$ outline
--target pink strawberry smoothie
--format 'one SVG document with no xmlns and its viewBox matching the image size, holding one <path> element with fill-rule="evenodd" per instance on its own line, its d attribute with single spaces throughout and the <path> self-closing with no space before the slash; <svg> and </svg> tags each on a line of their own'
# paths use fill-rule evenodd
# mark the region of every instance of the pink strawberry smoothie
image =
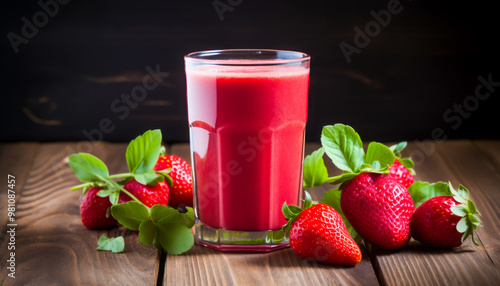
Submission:
<svg viewBox="0 0 500 286">
<path fill-rule="evenodd" d="M 197 216 L 202 223 L 211 227 L 232 230 L 259 231 L 280 229 L 286 222 L 281 208 L 285 200 L 288 204 L 298 205 L 302 182 L 302 168 L 304 135 L 307 116 L 309 68 L 301 66 L 283 65 L 275 66 L 235 67 L 217 67 L 217 73 L 207 67 L 194 67 L 186 70 L 188 101 L 188 113 L 196 192 L 195 199 Z"/>
</svg>

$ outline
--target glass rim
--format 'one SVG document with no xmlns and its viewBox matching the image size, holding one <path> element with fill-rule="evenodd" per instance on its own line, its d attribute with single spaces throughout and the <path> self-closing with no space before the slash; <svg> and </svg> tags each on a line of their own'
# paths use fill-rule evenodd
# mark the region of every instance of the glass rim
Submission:
<svg viewBox="0 0 500 286">
<path fill-rule="evenodd" d="M 188 63 L 216 65 L 241 66 L 250 66 L 295 64 L 302 63 L 310 60 L 311 56 L 305 53 L 291 50 L 267 49 L 220 49 L 216 50 L 208 50 L 192 52 L 184 56 L 185 62 Z M 270 57 L 274 54 L 274 58 Z"/>
</svg>

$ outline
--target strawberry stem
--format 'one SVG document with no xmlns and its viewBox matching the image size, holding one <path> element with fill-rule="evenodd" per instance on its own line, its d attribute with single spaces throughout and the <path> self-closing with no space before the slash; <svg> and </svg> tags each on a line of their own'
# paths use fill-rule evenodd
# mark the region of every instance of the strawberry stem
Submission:
<svg viewBox="0 0 500 286">
<path fill-rule="evenodd" d="M 122 174 L 117 174 L 109 176 L 108 179 L 121 178 L 130 177 L 133 175 L 129 173 L 120 173 Z"/>
<path fill-rule="evenodd" d="M 108 179 L 104 179 L 109 183 L 110 183 L 119 189 L 119 190 L 123 192 L 135 201 L 146 207 L 148 209 L 148 213 L 150 210 L 151 209 L 147 206 L 133 195 L 125 189 L 120 185 L 114 181 Z"/>
<path fill-rule="evenodd" d="M 70 190 L 70 191 L 74 191 L 80 189 L 91 186 L 94 183 L 85 183 L 83 184 L 77 185 L 72 187 Z"/>
</svg>

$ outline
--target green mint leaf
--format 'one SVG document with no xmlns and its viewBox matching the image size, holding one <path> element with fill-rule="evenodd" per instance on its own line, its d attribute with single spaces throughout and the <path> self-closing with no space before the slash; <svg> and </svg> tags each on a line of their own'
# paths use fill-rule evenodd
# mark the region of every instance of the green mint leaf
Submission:
<svg viewBox="0 0 500 286">
<path fill-rule="evenodd" d="M 429 199 L 438 196 L 450 196 L 451 194 L 448 184 L 444 182 L 440 182 L 432 183 L 416 181 L 408 189 L 416 208 L 417 208 L 423 203 Z"/>
<path fill-rule="evenodd" d="M 325 183 L 328 178 L 328 172 L 326 167 L 324 163 L 323 156 L 325 152 L 323 146 L 317 150 L 313 152 L 309 155 L 305 157 L 304 161 L 303 184 L 304 188 L 311 188 L 315 187 L 320 186 Z"/>
<path fill-rule="evenodd" d="M 371 142 L 368 146 L 365 158 L 365 163 L 373 165 L 374 169 L 383 171 L 388 169 L 395 161 L 395 156 L 393 152 L 386 146 L 380 143 L 376 142 Z"/>
<path fill-rule="evenodd" d="M 328 205 L 335 209 L 341 216 L 351 237 L 358 243 L 360 243 L 362 239 L 360 235 L 356 232 L 350 223 L 345 216 L 342 210 L 340 202 L 341 195 L 341 191 L 338 189 L 332 189 L 325 193 L 322 200 L 320 202 Z"/>
<path fill-rule="evenodd" d="M 114 205 L 111 208 L 111 213 L 114 218 L 121 224 L 125 227 L 132 230 L 137 230 L 142 222 L 142 221 L 149 220 L 149 213 L 147 208 L 143 205 L 135 201 L 128 201 L 130 202 Z"/>
<path fill-rule="evenodd" d="M 353 173 L 358 172 L 361 166 L 364 162 L 364 152 L 362 142 L 359 136 L 352 127 L 340 124 L 336 124 L 333 126 L 324 126 L 322 131 L 321 140 L 322 145 L 324 148 L 325 152 L 335 165 L 340 169 L 344 171 Z"/>
<path fill-rule="evenodd" d="M 146 131 L 143 135 L 140 135 L 130 142 L 127 148 L 126 153 L 126 158 L 130 174 L 140 174 L 148 172 L 152 170 L 158 159 L 160 154 L 162 135 L 160 130 L 156 129 L 157 130 L 150 130 Z"/>
<path fill-rule="evenodd" d="M 138 182 L 144 185 L 149 185 L 153 186 L 157 185 L 158 182 L 163 182 L 165 178 L 163 175 L 157 174 L 155 171 L 151 170 L 150 171 L 138 174 L 133 174 L 133 176 L 137 182 Z"/>
<path fill-rule="evenodd" d="M 114 238 L 107 238 L 106 234 L 104 234 L 99 238 L 98 243 L 98 245 L 97 250 L 110 251 L 114 253 L 116 253 L 123 252 L 125 244 L 124 240 L 125 239 L 121 236 Z"/>
<path fill-rule="evenodd" d="M 170 254 L 177 255 L 181 254 L 189 250 L 193 246 L 194 242 L 194 237 L 189 228 L 188 228 L 183 225 L 175 223 L 167 223 L 165 224 L 156 224 L 158 230 L 157 239 L 161 245 L 164 250 Z"/>
<path fill-rule="evenodd" d="M 149 220 L 146 220 L 142 221 L 139 227 L 139 232 L 138 237 L 142 244 L 147 245 L 151 245 L 153 242 L 157 234 L 157 228 L 153 222 L 153 221 Z"/>
<path fill-rule="evenodd" d="M 77 154 L 73 154 L 69 156 L 69 165 L 73 171 L 80 181 L 85 182 L 101 182 L 110 175 L 109 174 L 107 167 L 101 160 L 94 156 L 90 154 L 84 153 L 79 153 Z"/>
</svg>

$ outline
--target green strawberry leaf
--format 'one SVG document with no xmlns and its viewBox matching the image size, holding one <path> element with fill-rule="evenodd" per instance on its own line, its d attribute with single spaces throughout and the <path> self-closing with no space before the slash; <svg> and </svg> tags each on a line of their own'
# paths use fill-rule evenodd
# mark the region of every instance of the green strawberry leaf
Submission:
<svg viewBox="0 0 500 286">
<path fill-rule="evenodd" d="M 173 223 L 180 224 L 186 227 L 190 228 L 194 225 L 194 221 L 193 221 L 188 213 L 181 213 L 177 210 L 171 207 L 157 204 L 157 205 L 152 206 L 151 211 L 151 219 L 156 225 Z"/>
<path fill-rule="evenodd" d="M 468 201 L 470 197 L 469 196 L 469 192 L 463 185 L 459 185 L 458 191 L 458 195 L 465 201 L 466 204 L 467 202 Z"/>
<path fill-rule="evenodd" d="M 164 176 L 152 170 L 146 172 L 138 174 L 134 174 L 133 176 L 138 183 L 145 185 L 149 185 L 154 186 L 158 184 L 158 182 L 162 182 L 166 179 L 165 178 Z"/>
<path fill-rule="evenodd" d="M 309 155 L 305 157 L 304 161 L 303 184 L 303 188 L 311 188 L 315 187 L 320 186 L 325 183 L 328 178 L 328 172 L 326 167 L 324 163 L 323 156 L 325 152 L 323 146 L 317 150 L 313 152 Z"/>
<path fill-rule="evenodd" d="M 99 191 L 98 191 L 96 195 L 100 197 L 107 197 L 112 193 L 116 191 L 116 189 L 110 188 L 112 189 L 105 188 L 107 189 L 103 189 Z"/>
<path fill-rule="evenodd" d="M 98 241 L 98 245 L 97 250 L 110 251 L 114 253 L 116 253 L 123 252 L 125 244 L 124 240 L 125 239 L 121 236 L 114 238 L 107 238 L 106 234 L 102 234 Z"/>
<path fill-rule="evenodd" d="M 407 142 L 403 141 L 395 145 L 393 145 L 389 147 L 390 149 L 395 155 L 400 156 L 400 152 L 407 146 Z"/>
<path fill-rule="evenodd" d="M 121 224 L 125 227 L 132 230 L 137 230 L 142 222 L 149 219 L 149 212 L 146 206 L 135 201 L 128 201 L 130 202 L 114 205 L 111 208 L 111 213 L 114 218 Z"/>
<path fill-rule="evenodd" d="M 333 185 L 338 184 L 342 184 L 352 179 L 360 173 L 352 173 L 348 172 L 340 175 L 329 178 L 328 179 L 327 181 L 331 184 Z"/>
<path fill-rule="evenodd" d="M 356 232 L 350 223 L 345 216 L 341 208 L 340 202 L 341 192 L 339 189 L 332 189 L 325 193 L 322 200 L 320 202 L 328 205 L 335 209 L 341 216 L 351 237 L 359 244 L 360 243 L 362 239 L 360 235 Z"/>
<path fill-rule="evenodd" d="M 147 245 L 151 245 L 153 242 L 157 234 L 157 228 L 153 222 L 153 221 L 149 220 L 146 220 L 142 221 L 139 227 L 139 232 L 138 237 L 142 244 Z"/>
<path fill-rule="evenodd" d="M 94 156 L 90 154 L 84 153 L 79 153 L 77 154 L 73 154 L 69 156 L 69 165 L 73 171 L 80 181 L 85 182 L 103 182 L 105 178 L 109 176 L 108 168 L 101 160 Z"/>
<path fill-rule="evenodd" d="M 469 210 L 467 206 L 462 204 L 458 204 L 460 205 L 451 206 L 450 209 L 452 213 L 460 217 L 464 217 L 468 214 Z"/>
<path fill-rule="evenodd" d="M 170 254 L 177 255 L 181 254 L 189 250 L 194 244 L 194 237 L 189 228 L 188 228 L 183 225 L 175 223 L 167 223 L 165 224 L 157 224 L 158 232 L 156 237 L 163 249 Z"/>
<path fill-rule="evenodd" d="M 390 166 L 394 163 L 395 159 L 395 155 L 394 154 L 389 147 L 377 142 L 371 142 L 368 146 L 365 158 L 365 162 L 372 165 L 375 170 L 382 171 L 388 170 Z"/>
<path fill-rule="evenodd" d="M 156 171 L 156 173 L 162 175 L 166 181 L 170 188 L 171 187 L 173 186 L 173 180 L 171 176 L 168 174 L 170 173 L 172 169 L 171 168 L 167 168 L 167 169 Z"/>
<path fill-rule="evenodd" d="M 297 213 L 291 210 L 290 207 L 290 205 L 289 207 L 285 201 L 284 204 L 282 206 L 282 211 L 286 219 L 287 218 L 291 218 L 295 216 L 296 216 Z"/>
<path fill-rule="evenodd" d="M 195 222 L 194 212 L 193 208 L 189 207 L 186 207 L 187 212 L 185 213 L 184 214 L 183 218 L 185 221 L 186 228 L 187 227 L 194 226 Z"/>
<path fill-rule="evenodd" d="M 414 162 L 409 158 L 403 158 L 396 156 L 396 157 L 400 163 L 408 169 L 412 175 L 415 175 L 415 171 L 413 170 L 414 164 Z"/>
<path fill-rule="evenodd" d="M 447 183 L 441 182 L 432 183 L 416 181 L 408 189 L 416 208 L 417 208 L 423 203 L 429 199 L 438 196 L 450 196 L 451 194 Z"/>
<path fill-rule="evenodd" d="M 340 169 L 347 172 L 354 173 L 358 172 L 361 166 L 364 162 L 364 152 L 362 142 L 359 136 L 352 127 L 341 124 L 336 124 L 334 125 L 324 126 L 322 131 L 321 142 L 325 152 L 335 165 Z"/>
<path fill-rule="evenodd" d="M 159 157 L 161 148 L 162 135 L 160 130 L 156 129 L 157 130 L 150 130 L 146 131 L 143 135 L 140 135 L 130 142 L 127 148 L 126 153 L 126 158 L 130 174 L 140 174 L 147 173 L 151 171 L 155 165 Z"/>
<path fill-rule="evenodd" d="M 464 217 L 457 223 L 456 228 L 456 230 L 460 233 L 464 233 L 469 227 L 467 225 L 467 221 L 465 217 Z"/>
<path fill-rule="evenodd" d="M 111 203 L 113 205 L 117 205 L 119 200 L 119 192 L 114 192 L 109 195 L 110 204 Z"/>
<path fill-rule="evenodd" d="M 412 158 L 403 158 L 401 152 L 407 146 L 407 142 L 403 141 L 395 145 L 393 145 L 389 147 L 393 152 L 400 163 L 407 168 L 412 175 L 415 176 L 415 172 L 413 168 L 414 166 L 414 162 L 410 159 Z"/>
<path fill-rule="evenodd" d="M 151 220 L 156 227 L 157 231 L 156 238 L 163 249 L 170 254 L 176 255 L 187 251 L 194 245 L 194 238 L 190 230 L 190 229 L 195 224 L 193 208 L 187 208 L 187 213 L 181 213 L 177 210 L 171 207 L 162 205 L 154 205 L 151 209 Z"/>
<path fill-rule="evenodd" d="M 304 191 L 305 195 L 303 206 L 302 208 L 292 205 L 287 205 L 286 200 L 283 204 L 282 207 L 282 211 L 285 216 L 287 223 L 282 227 L 282 231 L 284 235 L 288 237 L 289 236 L 291 227 L 298 217 L 301 212 L 306 209 L 314 205 L 315 205 L 310 195 L 307 191 Z"/>
</svg>

